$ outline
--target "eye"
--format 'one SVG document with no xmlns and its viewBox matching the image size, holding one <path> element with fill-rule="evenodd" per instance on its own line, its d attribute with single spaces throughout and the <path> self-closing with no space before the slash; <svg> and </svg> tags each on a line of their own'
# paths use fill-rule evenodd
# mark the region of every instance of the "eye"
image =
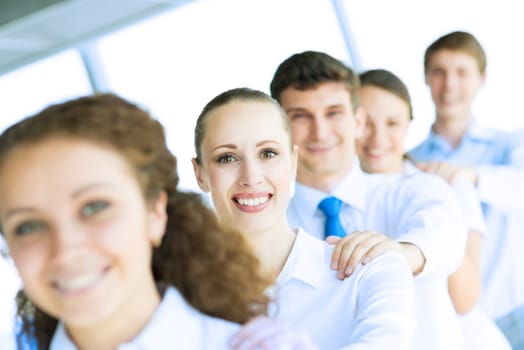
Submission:
<svg viewBox="0 0 524 350">
<path fill-rule="evenodd" d="M 335 117 L 341 114 L 343 112 L 339 110 L 332 110 L 327 113 L 328 118 L 329 117 Z"/>
<path fill-rule="evenodd" d="M 22 236 L 30 234 L 30 233 L 41 232 L 47 229 L 47 225 L 44 223 L 40 221 L 26 221 L 16 226 L 15 230 L 15 234 L 18 236 Z"/>
<path fill-rule="evenodd" d="M 260 154 L 260 157 L 263 159 L 270 159 L 276 157 L 278 154 L 278 152 L 272 149 L 263 149 Z"/>
<path fill-rule="evenodd" d="M 109 203 L 107 201 L 103 201 L 99 200 L 100 201 L 94 201 L 90 202 L 83 206 L 81 210 L 81 214 L 82 216 L 87 218 L 92 216 L 104 210 L 109 207 Z"/>
<path fill-rule="evenodd" d="M 224 155 L 220 155 L 217 159 L 217 162 L 220 163 L 224 164 L 231 163 L 237 160 L 237 159 L 234 155 L 230 154 L 222 154 Z"/>
<path fill-rule="evenodd" d="M 292 122 L 293 121 L 303 120 L 309 116 L 305 113 L 301 112 L 295 112 L 293 113 L 289 113 L 288 116 Z"/>
</svg>

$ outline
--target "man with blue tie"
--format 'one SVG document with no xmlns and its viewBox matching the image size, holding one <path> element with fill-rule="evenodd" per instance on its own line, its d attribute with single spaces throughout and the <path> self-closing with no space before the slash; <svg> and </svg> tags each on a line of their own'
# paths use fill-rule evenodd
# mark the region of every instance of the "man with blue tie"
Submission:
<svg viewBox="0 0 524 350">
<path fill-rule="evenodd" d="M 290 119 L 294 141 L 299 147 L 297 179 L 295 192 L 288 209 L 288 219 L 292 227 L 299 227 L 322 240 L 327 236 L 349 234 L 353 263 L 349 265 L 346 275 L 354 271 L 357 261 L 364 263 L 388 249 L 404 254 L 415 276 L 415 293 L 419 326 L 415 335 L 414 349 L 460 349 L 462 344 L 461 334 L 453 307 L 447 291 L 447 276 L 457 268 L 463 257 L 467 231 L 456 199 L 450 187 L 441 179 L 433 175 L 412 176 L 392 175 L 369 175 L 362 172 L 356 161 L 355 140 L 362 131 L 365 121 L 365 113 L 358 105 L 359 77 L 340 61 L 324 53 L 311 51 L 291 55 L 279 65 L 271 82 L 271 94 L 283 107 Z"/>
</svg>

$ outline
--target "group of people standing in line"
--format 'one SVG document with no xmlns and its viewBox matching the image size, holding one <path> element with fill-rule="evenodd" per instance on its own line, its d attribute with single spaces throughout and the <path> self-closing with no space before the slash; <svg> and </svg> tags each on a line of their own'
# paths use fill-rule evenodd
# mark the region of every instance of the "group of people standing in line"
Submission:
<svg viewBox="0 0 524 350">
<path fill-rule="evenodd" d="M 524 245 L 522 226 L 518 225 L 524 205 L 517 181 L 524 178 L 524 132 L 508 133 L 483 127 L 472 117 L 472 101 L 485 80 L 486 57 L 478 41 L 468 32 L 451 32 L 429 45 L 424 58 L 425 75 L 435 106 L 436 118 L 427 140 L 407 153 L 403 145 L 413 113 L 408 89 L 394 73 L 379 68 L 358 74 L 341 61 L 323 52 L 307 51 L 289 56 L 277 68 L 270 85 L 270 94 L 243 86 L 222 92 L 207 103 L 196 121 L 194 171 L 200 189 L 211 196 L 211 208 L 199 194 L 179 191 L 175 156 L 168 150 L 162 125 L 140 107 L 113 94 L 87 96 L 54 105 L 9 127 L 0 137 L 0 227 L 24 287 L 17 297 L 19 330 L 14 340 L 21 348 L 56 349 L 428 349 L 524 349 L 524 260 L 518 252 Z"/>
</svg>

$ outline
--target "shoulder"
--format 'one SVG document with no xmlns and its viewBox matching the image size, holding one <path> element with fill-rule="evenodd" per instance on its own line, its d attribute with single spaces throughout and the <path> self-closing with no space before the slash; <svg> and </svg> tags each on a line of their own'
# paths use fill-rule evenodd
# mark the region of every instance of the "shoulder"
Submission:
<svg viewBox="0 0 524 350">
<path fill-rule="evenodd" d="M 450 185 L 443 179 L 441 177 L 434 174 L 426 173 L 417 171 L 407 174 L 405 174 L 397 178 L 396 181 L 388 183 L 385 189 L 386 191 L 395 195 L 396 196 L 414 196 L 421 198 L 424 196 L 429 196 L 433 198 L 448 197 L 453 195 L 453 191 Z"/>
<path fill-rule="evenodd" d="M 165 317 L 161 317 L 161 321 L 166 321 L 173 326 L 178 323 L 180 327 L 185 327 L 188 332 L 193 328 L 195 332 L 203 335 L 207 338 L 219 341 L 227 338 L 240 328 L 239 324 L 205 314 L 195 308 L 185 300 L 179 291 L 174 287 L 169 287 L 166 291 L 161 306 L 166 310 Z"/>
<path fill-rule="evenodd" d="M 357 268 L 352 276 L 357 279 L 361 283 L 365 282 L 374 285 L 388 285 L 403 286 L 407 288 L 412 288 L 413 276 L 410 267 L 405 257 L 399 252 L 388 251 L 370 261 L 370 262 L 364 265 L 360 264 Z"/>
<path fill-rule="evenodd" d="M 429 138 L 428 138 L 423 141 L 408 151 L 408 153 L 413 159 L 418 161 L 419 160 L 423 159 L 427 155 L 429 144 Z"/>
</svg>

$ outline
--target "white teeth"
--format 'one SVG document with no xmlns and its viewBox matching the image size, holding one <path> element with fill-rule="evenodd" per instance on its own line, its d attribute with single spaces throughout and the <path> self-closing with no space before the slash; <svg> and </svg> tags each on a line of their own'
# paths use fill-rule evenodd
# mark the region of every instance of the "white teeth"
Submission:
<svg viewBox="0 0 524 350">
<path fill-rule="evenodd" d="M 380 156 L 385 152 L 378 150 L 369 150 L 368 153 L 369 154 L 373 156 Z"/>
<path fill-rule="evenodd" d="M 56 281 L 56 285 L 60 290 L 68 292 L 84 288 L 90 285 L 96 281 L 101 275 L 97 273 L 95 274 L 91 273 L 89 274 L 82 275 L 73 278 L 64 280 Z"/>
<path fill-rule="evenodd" d="M 245 206 L 257 206 L 264 203 L 268 200 L 268 197 L 266 195 L 265 197 L 253 198 L 248 198 L 250 199 L 244 198 L 240 198 L 237 200 L 240 205 Z"/>
</svg>

